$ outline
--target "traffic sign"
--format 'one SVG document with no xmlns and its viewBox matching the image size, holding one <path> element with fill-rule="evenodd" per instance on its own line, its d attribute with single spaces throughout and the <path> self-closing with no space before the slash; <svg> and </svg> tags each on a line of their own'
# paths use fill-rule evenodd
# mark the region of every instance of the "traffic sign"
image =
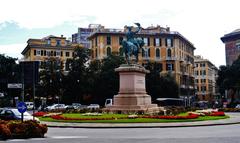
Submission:
<svg viewBox="0 0 240 143">
<path fill-rule="evenodd" d="M 8 88 L 22 88 L 22 84 L 20 83 L 10 83 L 12 84 L 8 84 Z"/>
<path fill-rule="evenodd" d="M 22 113 L 26 112 L 27 108 L 26 104 L 23 102 L 19 102 L 17 105 L 18 110 L 21 114 Z"/>
</svg>

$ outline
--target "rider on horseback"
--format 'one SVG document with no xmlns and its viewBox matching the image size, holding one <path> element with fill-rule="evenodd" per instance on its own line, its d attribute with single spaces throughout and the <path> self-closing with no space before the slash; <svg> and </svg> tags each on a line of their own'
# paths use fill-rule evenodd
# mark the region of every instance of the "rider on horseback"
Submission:
<svg viewBox="0 0 240 143">
<path fill-rule="evenodd" d="M 139 50 L 144 44 L 143 40 L 138 38 L 134 38 L 134 35 L 140 31 L 141 29 L 141 27 L 139 23 L 134 23 L 138 26 L 136 31 L 132 31 L 132 27 L 131 26 L 127 26 L 128 31 L 126 32 L 126 36 L 127 40 L 123 40 L 123 46 L 125 53 L 126 60 L 128 64 L 130 63 L 130 59 L 131 55 L 134 55 L 136 58 L 136 64 L 138 61 L 138 56 Z"/>
</svg>

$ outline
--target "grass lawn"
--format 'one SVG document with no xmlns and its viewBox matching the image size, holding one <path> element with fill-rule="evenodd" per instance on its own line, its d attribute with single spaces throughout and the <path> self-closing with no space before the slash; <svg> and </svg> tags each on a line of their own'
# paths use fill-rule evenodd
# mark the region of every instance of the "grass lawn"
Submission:
<svg viewBox="0 0 240 143">
<path fill-rule="evenodd" d="M 195 119 L 159 119 L 143 118 L 127 119 L 117 119 L 122 117 L 126 117 L 129 115 L 121 114 L 103 114 L 100 116 L 83 116 L 82 114 L 76 113 L 74 114 L 63 114 L 64 117 L 79 118 L 115 118 L 112 120 L 59 120 L 53 119 L 49 117 L 40 117 L 41 122 L 42 121 L 59 122 L 66 122 L 85 123 L 161 123 L 180 122 L 190 122 L 199 121 L 214 120 L 225 119 L 230 117 L 228 116 L 200 116 L 199 118 Z"/>
</svg>

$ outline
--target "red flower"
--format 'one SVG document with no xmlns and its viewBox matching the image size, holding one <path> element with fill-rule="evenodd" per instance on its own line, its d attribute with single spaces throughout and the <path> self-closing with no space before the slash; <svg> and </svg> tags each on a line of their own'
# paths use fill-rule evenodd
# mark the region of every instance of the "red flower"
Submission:
<svg viewBox="0 0 240 143">
<path fill-rule="evenodd" d="M 48 113 L 40 111 L 41 112 L 37 112 L 32 115 L 36 117 L 41 117 L 47 114 L 48 114 Z"/>
</svg>

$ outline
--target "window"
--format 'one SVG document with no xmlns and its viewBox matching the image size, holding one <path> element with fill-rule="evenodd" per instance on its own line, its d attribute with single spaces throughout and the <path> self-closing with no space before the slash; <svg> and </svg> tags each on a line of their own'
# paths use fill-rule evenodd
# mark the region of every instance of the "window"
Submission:
<svg viewBox="0 0 240 143">
<path fill-rule="evenodd" d="M 122 45 L 123 37 L 119 37 L 119 45 Z"/>
<path fill-rule="evenodd" d="M 60 46 L 61 42 L 61 40 L 56 40 L 57 44 L 57 46 Z"/>
<path fill-rule="evenodd" d="M 54 56 L 56 56 L 56 51 L 54 51 Z"/>
<path fill-rule="evenodd" d="M 63 52 L 61 50 L 61 58 L 63 56 Z"/>
<path fill-rule="evenodd" d="M 158 58 L 159 60 L 160 56 L 160 51 L 158 47 L 156 50 L 156 58 Z"/>
<path fill-rule="evenodd" d="M 74 57 L 74 52 L 72 52 L 72 57 Z"/>
<path fill-rule="evenodd" d="M 160 46 L 160 39 L 159 38 L 155 38 L 155 42 L 154 43 L 155 45 L 153 46 Z"/>
<path fill-rule="evenodd" d="M 41 50 L 41 56 L 43 56 L 43 50 Z"/>
<path fill-rule="evenodd" d="M 95 56 L 98 57 L 97 47 L 95 50 Z"/>
<path fill-rule="evenodd" d="M 95 46 L 98 46 L 98 40 L 96 36 L 95 41 Z"/>
<path fill-rule="evenodd" d="M 51 52 L 50 51 L 46 51 L 46 55 L 49 56 L 51 56 Z"/>
<path fill-rule="evenodd" d="M 107 47 L 107 55 L 108 57 L 111 53 L 111 48 L 109 47 Z"/>
<path fill-rule="evenodd" d="M 203 70 L 202 73 L 202 75 L 206 75 L 206 70 Z"/>
<path fill-rule="evenodd" d="M 46 56 L 46 50 L 44 50 L 44 56 Z"/>
<path fill-rule="evenodd" d="M 47 44 L 50 45 L 51 44 L 51 40 L 47 40 Z"/>
<path fill-rule="evenodd" d="M 236 43 L 236 49 L 240 50 L 240 41 L 239 41 L 237 42 Z"/>
<path fill-rule="evenodd" d="M 61 53 L 61 51 L 56 51 L 56 56 L 59 57 L 60 57 Z"/>
<path fill-rule="evenodd" d="M 109 36 L 107 36 L 107 45 L 111 45 L 111 37 Z"/>
<path fill-rule="evenodd" d="M 173 47 L 173 39 L 171 38 L 166 38 L 165 42 L 165 46 L 169 47 Z"/>
<path fill-rule="evenodd" d="M 149 58 L 150 56 L 150 48 L 142 48 L 142 57 L 145 58 Z"/>
<path fill-rule="evenodd" d="M 195 70 L 195 75 L 198 75 L 199 74 L 198 69 L 196 72 Z"/>
<path fill-rule="evenodd" d="M 41 50 L 36 50 L 36 56 L 41 56 Z"/>
<path fill-rule="evenodd" d="M 150 48 L 148 48 L 148 57 L 150 57 Z"/>
<path fill-rule="evenodd" d="M 34 55 L 36 55 L 36 50 L 34 50 Z"/>
<path fill-rule="evenodd" d="M 171 49 L 168 49 L 167 52 L 167 57 L 171 57 Z"/>
<path fill-rule="evenodd" d="M 148 38 L 143 38 L 144 44 L 146 47 L 148 44 Z"/>
<path fill-rule="evenodd" d="M 173 71 L 174 69 L 174 64 L 166 64 L 166 67 L 167 71 Z"/>
<path fill-rule="evenodd" d="M 205 83 L 206 81 L 206 79 L 201 79 L 201 83 Z"/>
<path fill-rule="evenodd" d="M 122 47 L 120 48 L 119 49 L 119 55 L 122 56 L 123 56 L 123 52 L 124 52 Z"/>
<path fill-rule="evenodd" d="M 66 52 L 65 55 L 67 57 L 69 57 L 69 52 Z"/>
<path fill-rule="evenodd" d="M 200 66 L 201 67 L 205 67 L 205 63 L 201 63 Z"/>
</svg>

